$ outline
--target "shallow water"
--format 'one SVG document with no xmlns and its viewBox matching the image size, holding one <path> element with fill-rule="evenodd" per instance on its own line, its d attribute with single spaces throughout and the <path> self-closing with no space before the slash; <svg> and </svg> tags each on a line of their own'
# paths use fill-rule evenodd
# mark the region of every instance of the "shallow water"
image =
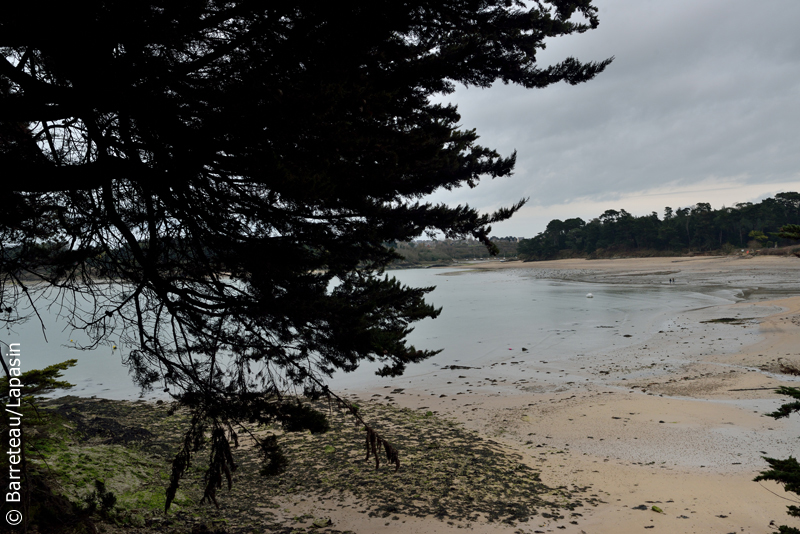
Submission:
<svg viewBox="0 0 800 534">
<path fill-rule="evenodd" d="M 494 364 L 499 374 L 508 375 L 508 368 L 498 369 L 503 364 L 515 365 L 514 373 L 541 371 L 538 380 L 556 384 L 576 380 L 575 373 L 583 363 L 589 364 L 592 355 L 605 354 L 641 343 L 651 337 L 680 312 L 731 303 L 737 300 L 733 290 L 703 294 L 689 290 L 686 286 L 654 285 L 627 286 L 555 281 L 531 278 L 520 272 L 506 270 L 473 272 L 418 269 L 391 272 L 403 283 L 413 286 L 437 286 L 427 299 L 444 310 L 439 319 L 419 322 L 408 339 L 419 349 L 442 350 L 440 354 L 407 370 L 404 378 L 411 381 L 429 377 L 445 364 L 487 368 Z M 65 330 L 65 323 L 57 320 L 55 313 L 43 314 L 48 340 L 44 339 L 40 325 L 34 320 L 0 336 L 2 343 L 20 342 L 24 370 L 39 368 L 72 358 L 78 358 L 78 365 L 64 374 L 66 379 L 77 386 L 69 392 L 83 396 L 95 395 L 115 399 L 139 398 L 140 392 L 133 384 L 123 363 L 125 348 L 112 349 L 112 343 L 93 350 L 82 351 L 74 349 L 85 339 L 81 333 Z M 366 364 L 351 374 L 339 373 L 330 382 L 334 389 L 370 387 L 391 382 L 373 374 L 380 364 Z M 158 398 L 162 392 L 147 392 L 143 398 Z"/>
<path fill-rule="evenodd" d="M 429 374 L 441 366 L 454 365 L 486 368 L 493 365 L 515 362 L 520 372 L 525 368 L 565 370 L 568 362 L 590 361 L 592 355 L 636 345 L 652 337 L 673 317 L 683 311 L 734 303 L 733 291 L 704 294 L 673 286 L 631 286 L 546 280 L 527 277 L 524 273 L 505 270 L 459 273 L 428 269 L 396 272 L 397 278 L 408 285 L 438 286 L 429 296 L 429 301 L 444 308 L 439 318 L 419 323 L 409 339 L 418 349 L 443 349 L 440 354 L 407 370 L 405 376 L 411 379 Z M 378 385 L 385 379 L 373 375 L 377 365 L 363 366 L 353 373 L 335 376 L 332 385 L 339 388 L 357 388 Z M 546 377 L 553 382 L 570 382 L 576 377 L 568 375 Z"/>
</svg>

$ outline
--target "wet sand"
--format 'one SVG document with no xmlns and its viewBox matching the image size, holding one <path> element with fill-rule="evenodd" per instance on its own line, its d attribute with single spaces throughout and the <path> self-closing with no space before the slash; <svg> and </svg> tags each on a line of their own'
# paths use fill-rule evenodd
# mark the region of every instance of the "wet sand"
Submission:
<svg viewBox="0 0 800 534">
<path fill-rule="evenodd" d="M 537 369 L 543 380 L 518 372 L 523 353 L 513 352 L 488 368 L 443 370 L 415 384 L 405 377 L 379 389 L 348 392 L 353 398 L 365 399 L 377 396 L 399 407 L 426 408 L 453 419 L 523 455 L 526 463 L 542 468 L 542 481 L 549 485 L 590 486 L 604 503 L 581 511 L 582 516 L 563 520 L 536 519 L 514 526 L 492 524 L 450 525 L 436 519 L 405 518 L 386 524 L 339 510 L 330 512 L 335 525 L 358 532 L 518 532 L 629 533 L 650 529 L 654 532 L 685 533 L 771 532 L 770 523 L 796 525 L 785 513 L 788 497 L 776 484 L 751 482 L 765 464 L 760 456 L 786 457 L 796 450 L 800 433 L 800 417 L 778 420 L 763 416 L 785 400 L 772 391 L 778 385 L 797 385 L 797 377 L 776 373 L 782 365 L 800 364 L 800 296 L 800 265 L 795 257 L 702 257 L 478 264 L 473 269 L 517 269 L 519 276 L 629 285 L 667 284 L 670 277 L 678 284 L 700 292 L 730 291 L 747 298 L 739 303 L 680 312 L 634 344 L 595 353 L 589 361 L 575 360 L 569 372 L 577 378 L 558 388 L 544 373 L 567 372 L 565 367 L 548 371 L 543 363 Z M 387 396 L 388 387 L 403 387 L 403 392 Z"/>
</svg>

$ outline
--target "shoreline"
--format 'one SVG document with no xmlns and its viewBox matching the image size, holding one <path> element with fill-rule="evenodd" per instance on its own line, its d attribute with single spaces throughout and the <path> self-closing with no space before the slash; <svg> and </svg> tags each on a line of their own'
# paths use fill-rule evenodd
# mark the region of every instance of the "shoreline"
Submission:
<svg viewBox="0 0 800 534">
<path fill-rule="evenodd" d="M 740 291 L 748 298 L 735 303 L 675 314 L 674 331 L 652 336 L 627 350 L 628 355 L 648 353 L 648 364 L 679 355 L 685 342 L 697 350 L 670 368 L 643 376 L 609 369 L 606 387 L 574 385 L 564 392 L 525 391 L 519 383 L 501 393 L 463 395 L 457 398 L 432 396 L 407 385 L 404 394 L 391 396 L 397 406 L 415 408 L 423 405 L 509 447 L 534 465 L 541 451 L 561 450 L 558 464 L 544 464 L 541 477 L 547 485 L 590 485 L 607 501 L 584 514 L 578 525 L 562 524 L 521 525 L 506 532 L 634 533 L 646 527 L 669 533 L 752 531 L 769 532 L 771 524 L 796 524 L 785 514 L 786 496 L 778 484 L 751 481 L 766 466 L 760 456 L 786 457 L 797 448 L 800 422 L 796 416 L 776 421 L 763 415 L 787 400 L 773 393 L 779 385 L 797 385 L 798 377 L 776 374 L 780 361 L 800 364 L 800 347 L 795 347 L 800 331 L 800 297 L 783 295 L 800 295 L 800 259 L 770 256 L 750 258 L 652 258 L 608 260 L 561 260 L 523 264 L 499 262 L 469 266 L 471 270 L 515 270 L 520 276 L 606 284 L 667 285 L 673 277 L 681 287 L 701 291 Z M 736 315 L 742 323 L 704 322 Z M 382 394 L 381 389 L 366 389 L 360 395 Z M 470 370 L 459 370 L 454 376 L 470 377 Z M 737 335 L 736 347 L 722 345 Z M 660 515 L 648 509 L 654 504 L 665 512 Z M 439 522 L 438 532 L 450 531 Z M 626 358 L 615 352 L 613 358 Z"/>
<path fill-rule="evenodd" d="M 674 276 L 681 291 L 718 295 L 750 295 L 725 304 L 691 306 L 668 312 L 669 317 L 643 332 L 632 332 L 643 323 L 624 325 L 634 334 L 622 343 L 557 361 L 529 362 L 534 353 L 517 350 L 493 354 L 479 367 L 467 362 L 422 373 L 382 381 L 379 387 L 360 387 L 338 392 L 377 416 L 387 409 L 409 409 L 414 415 L 429 412 L 487 441 L 539 474 L 545 486 L 583 492 L 594 500 L 558 519 L 539 515 L 513 525 L 481 518 L 473 521 L 404 514 L 401 509 L 386 515 L 369 513 L 367 502 L 354 496 L 324 500 L 314 493 L 292 493 L 270 498 L 278 507 L 269 507 L 276 520 L 290 526 L 299 517 L 329 517 L 334 523 L 317 532 L 394 533 L 454 533 L 458 531 L 508 533 L 629 534 L 647 528 L 657 532 L 688 533 L 771 532 L 771 524 L 798 524 L 785 514 L 786 496 L 777 484 L 751 481 L 766 466 L 761 456 L 786 457 L 797 449 L 800 417 L 777 420 L 763 416 L 786 400 L 773 392 L 779 385 L 797 385 L 800 377 L 778 374 L 781 362 L 800 366 L 800 295 L 800 285 L 800 259 L 763 256 L 749 259 L 711 258 L 651 258 L 627 260 L 590 260 L 561 260 L 552 262 L 483 264 L 480 270 L 515 269 L 515 275 L 570 282 L 631 285 L 642 288 L 666 286 Z M 225 506 L 236 507 L 234 495 L 220 494 Z M 406 438 L 401 427 L 385 436 Z M 676 270 L 673 262 L 689 263 Z"/>
</svg>

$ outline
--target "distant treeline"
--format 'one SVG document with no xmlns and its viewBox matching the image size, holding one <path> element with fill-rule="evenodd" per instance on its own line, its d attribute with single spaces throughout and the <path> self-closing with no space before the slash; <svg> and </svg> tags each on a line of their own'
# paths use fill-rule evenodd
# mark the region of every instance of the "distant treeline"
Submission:
<svg viewBox="0 0 800 534">
<path fill-rule="evenodd" d="M 490 255 L 485 245 L 478 240 L 438 240 L 403 243 L 389 243 L 403 257 L 402 261 L 395 262 L 394 267 L 411 266 L 435 263 L 450 263 L 454 261 L 462 261 L 476 259 L 488 259 Z M 508 257 L 517 257 L 517 238 L 511 237 L 498 238 L 493 236 L 492 240 L 499 250 L 499 258 Z"/>
<path fill-rule="evenodd" d="M 714 211 L 708 203 L 699 203 L 690 208 L 673 209 L 667 206 L 661 219 L 656 212 L 640 217 L 634 216 L 624 210 L 609 210 L 588 222 L 578 218 L 550 221 L 545 231 L 533 238 L 520 240 L 518 244 L 518 258 L 528 260 L 542 260 L 573 256 L 604 257 L 619 254 L 672 254 L 691 251 L 702 252 L 716 250 L 729 253 L 738 248 L 767 247 L 790 245 L 798 242 L 779 238 L 778 233 L 781 227 L 788 224 L 800 224 L 800 192 L 784 192 L 757 203 L 741 203 Z"/>
</svg>

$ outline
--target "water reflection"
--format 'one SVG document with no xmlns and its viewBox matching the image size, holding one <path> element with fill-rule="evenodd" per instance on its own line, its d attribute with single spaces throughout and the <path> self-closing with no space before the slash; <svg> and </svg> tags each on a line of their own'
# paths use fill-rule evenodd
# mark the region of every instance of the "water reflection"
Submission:
<svg viewBox="0 0 800 534">
<path fill-rule="evenodd" d="M 566 359 L 608 348 L 611 342 L 632 344 L 643 341 L 661 322 L 681 311 L 732 302 L 721 295 L 709 295 L 668 287 L 638 287 L 553 281 L 534 279 L 507 271 L 458 273 L 427 269 L 390 272 L 401 281 L 412 286 L 438 286 L 427 299 L 436 306 L 444 308 L 440 318 L 417 323 L 409 339 L 419 349 L 444 350 L 432 359 L 407 369 L 406 375 L 409 379 L 429 373 L 439 367 L 455 364 L 474 366 L 490 365 L 508 356 L 509 349 L 519 350 L 524 347 L 527 358 Z M 76 385 L 70 393 L 84 396 L 97 396 L 118 399 L 137 399 L 141 392 L 133 383 L 124 364 L 127 348 L 117 339 L 91 350 L 77 350 L 90 342 L 84 332 L 70 329 L 64 319 L 59 319 L 57 310 L 42 314 L 47 341 L 36 319 L 2 332 L 1 343 L 22 343 L 23 370 L 39 368 L 73 358 L 78 359 L 78 365 L 65 373 L 65 379 Z M 333 388 L 359 387 L 382 382 L 373 372 L 383 365 L 376 362 L 364 365 L 353 373 L 335 375 L 331 384 Z M 167 396 L 161 391 L 144 393 L 144 398 L 151 399 Z M 594 298 L 586 299 L 587 292 L 591 292 Z"/>
</svg>

